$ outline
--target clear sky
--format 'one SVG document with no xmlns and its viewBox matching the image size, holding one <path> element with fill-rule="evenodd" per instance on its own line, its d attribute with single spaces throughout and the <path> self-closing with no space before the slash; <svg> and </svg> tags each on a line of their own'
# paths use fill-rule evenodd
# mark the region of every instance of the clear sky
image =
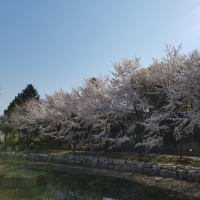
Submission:
<svg viewBox="0 0 200 200">
<path fill-rule="evenodd" d="M 84 77 L 93 77 L 106 74 L 113 70 L 112 63 L 119 62 L 124 58 L 132 59 L 136 56 L 141 57 L 141 63 L 143 67 L 149 66 L 152 62 L 152 57 L 161 58 L 164 54 L 165 44 L 172 45 L 176 47 L 181 43 L 185 54 L 200 47 L 200 0 L 0 0 L 0 85 L 1 89 L 0 104 L 0 114 L 2 114 L 14 97 L 26 87 L 30 82 L 37 89 L 42 99 L 45 93 L 51 95 L 61 88 L 65 91 L 71 91 L 71 88 L 81 84 Z"/>
</svg>

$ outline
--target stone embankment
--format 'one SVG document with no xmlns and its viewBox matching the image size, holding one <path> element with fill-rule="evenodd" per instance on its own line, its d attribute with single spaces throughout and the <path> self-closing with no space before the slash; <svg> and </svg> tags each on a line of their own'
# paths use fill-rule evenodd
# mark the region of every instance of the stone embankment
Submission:
<svg viewBox="0 0 200 200">
<path fill-rule="evenodd" d="M 117 160 L 109 158 L 99 158 L 91 156 L 72 156 L 74 155 L 62 156 L 53 155 L 30 153 L 21 155 L 15 154 L 12 152 L 0 152 L 0 158 L 10 158 L 23 160 L 27 160 L 31 162 L 42 162 L 62 164 L 71 164 L 76 165 L 103 169 L 107 169 L 126 172 L 130 172 L 148 175 L 153 176 L 161 176 L 162 178 L 166 178 L 179 179 L 191 181 L 198 183 L 200 182 L 200 169 L 192 167 L 179 167 L 171 165 L 159 164 L 154 163 L 150 162 L 137 162 Z"/>
</svg>

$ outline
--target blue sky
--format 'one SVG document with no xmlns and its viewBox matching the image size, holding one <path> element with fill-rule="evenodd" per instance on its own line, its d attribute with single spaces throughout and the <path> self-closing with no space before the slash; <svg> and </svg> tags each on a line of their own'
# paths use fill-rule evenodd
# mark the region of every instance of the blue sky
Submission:
<svg viewBox="0 0 200 200">
<path fill-rule="evenodd" d="M 84 77 L 93 77 L 106 74 L 113 70 L 112 63 L 119 62 L 124 58 L 132 59 L 136 56 L 141 57 L 141 63 L 143 67 L 148 67 L 152 62 L 152 57 L 160 58 L 164 55 L 165 43 L 176 47 L 181 43 L 183 47 L 183 52 L 187 53 L 195 49 L 199 49 L 200 43 L 200 0 L 27 0 L 0 0 L 0 85 L 1 89 L 0 104 L 0 114 L 2 114 L 14 97 L 25 88 L 27 84 L 33 84 L 43 99 L 45 94 L 51 95 L 61 88 L 65 91 L 70 91 L 71 88 L 81 84 Z"/>
</svg>

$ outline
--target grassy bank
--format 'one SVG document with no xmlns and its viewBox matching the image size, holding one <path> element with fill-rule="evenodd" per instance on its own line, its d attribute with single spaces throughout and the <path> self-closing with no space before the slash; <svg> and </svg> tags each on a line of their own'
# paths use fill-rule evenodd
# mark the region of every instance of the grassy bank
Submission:
<svg viewBox="0 0 200 200">
<path fill-rule="evenodd" d="M 8 159 L 4 160 L 0 159 L 0 175 L 13 176 L 17 176 L 30 178 L 35 177 L 38 175 L 44 175 L 48 172 L 38 171 L 34 171 L 30 169 L 26 168 L 27 164 L 27 163 L 23 161 L 19 161 Z"/>
<path fill-rule="evenodd" d="M 30 153 L 35 153 L 59 155 L 69 155 L 82 156 L 80 155 L 87 156 L 102 157 L 111 158 L 119 160 L 124 160 L 138 162 L 151 162 L 159 164 L 166 164 L 180 166 L 185 166 L 196 167 L 200 168 L 200 157 L 199 159 L 187 157 L 183 157 L 183 159 L 180 159 L 179 156 L 161 155 L 150 154 L 150 155 L 144 154 L 146 155 L 141 155 L 130 153 L 110 152 L 106 153 L 102 152 L 87 152 L 81 151 L 83 152 L 77 152 L 73 153 L 70 151 L 26 151 L 22 152 L 15 152 L 19 154 L 27 153 L 32 152 Z"/>
</svg>

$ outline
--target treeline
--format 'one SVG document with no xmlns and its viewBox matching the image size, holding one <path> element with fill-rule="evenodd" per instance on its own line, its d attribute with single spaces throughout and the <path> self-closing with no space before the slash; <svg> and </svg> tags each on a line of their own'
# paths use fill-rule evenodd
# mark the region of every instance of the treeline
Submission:
<svg viewBox="0 0 200 200">
<path fill-rule="evenodd" d="M 147 68 L 142 68 L 140 64 L 140 58 L 136 58 L 132 60 L 123 59 L 121 63 L 117 63 L 113 64 L 114 70 L 108 75 L 84 79 L 83 84 L 74 89 L 69 93 L 62 90 L 55 92 L 52 96 L 46 95 L 46 99 L 33 98 L 20 105 L 16 105 L 14 109 L 7 119 L 9 126 L 13 131 L 22 130 L 26 133 L 27 137 L 38 138 L 50 137 L 71 143 L 75 148 L 77 144 L 85 144 L 93 148 L 97 147 L 109 142 L 109 148 L 117 147 L 123 143 L 128 142 L 135 146 L 145 146 L 149 148 L 163 144 L 163 139 L 167 134 L 171 134 L 176 141 L 181 140 L 186 137 L 198 127 L 200 123 L 200 53 L 196 50 L 188 54 L 181 53 L 181 45 L 176 49 L 170 46 L 166 46 L 166 54 L 160 61 L 153 58 L 153 64 Z"/>
</svg>

